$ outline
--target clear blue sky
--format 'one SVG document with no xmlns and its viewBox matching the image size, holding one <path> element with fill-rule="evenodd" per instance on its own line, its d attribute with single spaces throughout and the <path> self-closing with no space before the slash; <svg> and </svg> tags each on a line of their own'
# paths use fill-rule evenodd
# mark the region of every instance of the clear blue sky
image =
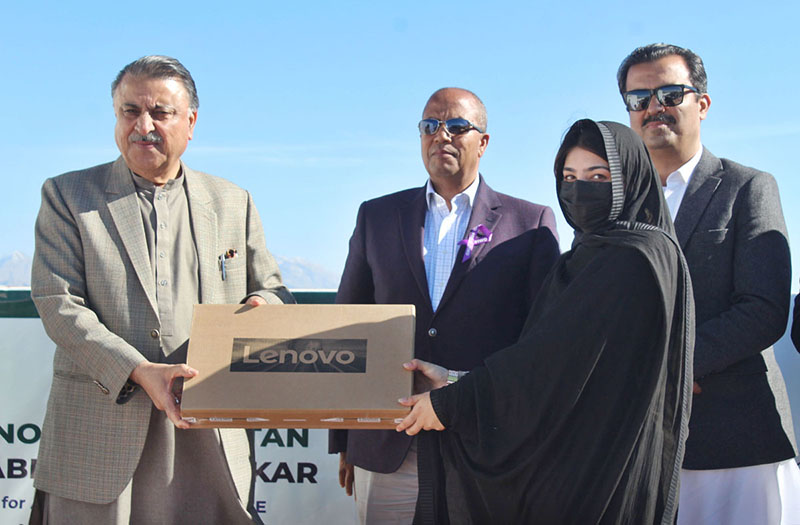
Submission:
<svg viewBox="0 0 800 525">
<path fill-rule="evenodd" d="M 693 48 L 706 62 L 712 106 L 702 130 L 703 143 L 715 153 L 773 173 L 777 177 L 794 253 L 794 291 L 800 266 L 800 212 L 793 200 L 800 186 L 796 160 L 800 127 L 796 114 L 800 40 L 796 24 L 800 10 L 796 2 L 555 2 L 543 6 L 536 2 L 428 2 L 162 2 L 4 3 L 0 10 L 0 123 L 0 172 L 4 187 L 0 257 L 17 249 L 32 256 L 34 223 L 44 178 L 112 160 L 119 154 L 114 143 L 110 83 L 120 67 L 145 54 L 168 54 L 181 60 L 194 75 L 200 96 L 199 122 L 184 159 L 191 167 L 230 179 L 251 191 L 263 218 L 269 248 L 276 254 L 314 262 L 340 274 L 360 201 L 426 182 L 416 125 L 427 97 L 440 86 L 460 86 L 476 91 L 488 107 L 490 143 L 480 169 L 494 189 L 555 207 L 564 250 L 573 236 L 557 209 L 551 165 L 561 135 L 571 122 L 582 117 L 628 122 L 616 88 L 615 73 L 620 62 L 635 46 L 662 41 Z"/>
</svg>

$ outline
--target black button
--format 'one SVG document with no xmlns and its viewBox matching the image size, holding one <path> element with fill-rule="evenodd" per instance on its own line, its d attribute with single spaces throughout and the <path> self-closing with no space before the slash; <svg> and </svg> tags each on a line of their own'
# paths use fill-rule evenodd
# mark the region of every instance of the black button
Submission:
<svg viewBox="0 0 800 525">
<path fill-rule="evenodd" d="M 437 329 L 435 328 L 430 328 L 428 331 L 428 335 L 431 337 L 436 337 L 438 333 Z"/>
</svg>

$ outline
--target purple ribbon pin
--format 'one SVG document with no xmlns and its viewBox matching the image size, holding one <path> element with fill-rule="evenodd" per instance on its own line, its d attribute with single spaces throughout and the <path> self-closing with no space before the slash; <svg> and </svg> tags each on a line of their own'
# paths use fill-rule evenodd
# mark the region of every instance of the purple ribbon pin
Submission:
<svg viewBox="0 0 800 525">
<path fill-rule="evenodd" d="M 481 224 L 470 230 L 469 234 L 466 239 L 458 241 L 457 245 L 465 245 L 466 247 L 461 263 L 466 262 L 471 257 L 472 251 L 475 246 L 490 242 L 492 238 L 492 231 L 482 224 Z"/>
</svg>

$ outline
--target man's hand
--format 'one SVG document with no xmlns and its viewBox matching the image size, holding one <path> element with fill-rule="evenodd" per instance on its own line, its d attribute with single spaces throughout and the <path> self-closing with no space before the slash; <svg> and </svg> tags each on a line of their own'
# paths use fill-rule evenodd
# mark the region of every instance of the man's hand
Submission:
<svg viewBox="0 0 800 525">
<path fill-rule="evenodd" d="M 410 436 L 416 435 L 420 430 L 435 430 L 440 431 L 445 429 L 435 412 L 432 406 L 429 391 L 425 393 L 398 400 L 401 405 L 413 407 L 410 413 L 396 427 L 397 432 L 405 431 Z"/>
<path fill-rule="evenodd" d="M 414 375 L 414 393 L 421 393 L 446 386 L 447 382 L 448 370 L 442 367 L 432 363 L 418 359 L 414 359 L 411 361 L 402 365 L 407 370 L 416 372 Z"/>
<path fill-rule="evenodd" d="M 249 306 L 254 307 L 267 304 L 267 301 L 262 297 L 258 295 L 251 295 L 246 299 L 245 304 Z"/>
<path fill-rule="evenodd" d="M 198 371 L 185 364 L 170 365 L 150 362 L 145 361 L 139 364 L 130 375 L 130 379 L 142 387 L 151 399 L 156 408 L 165 412 L 167 416 L 177 428 L 185 429 L 190 428 L 190 423 L 181 419 L 180 412 L 180 394 L 173 391 L 174 383 L 177 378 L 191 379 L 197 375 Z"/>
<path fill-rule="evenodd" d="M 345 489 L 347 496 L 353 496 L 354 471 L 354 466 L 346 461 L 346 452 L 340 452 L 339 473 L 339 482 L 341 487 Z"/>
<path fill-rule="evenodd" d="M 702 389 L 699 384 L 695 381 L 694 383 L 693 381 L 693 394 L 698 394 L 702 393 Z"/>
</svg>

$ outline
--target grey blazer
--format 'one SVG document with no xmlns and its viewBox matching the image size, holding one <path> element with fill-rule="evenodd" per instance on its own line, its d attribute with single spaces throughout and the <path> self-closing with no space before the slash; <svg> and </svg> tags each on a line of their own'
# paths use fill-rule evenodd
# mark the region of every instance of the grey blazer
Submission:
<svg viewBox="0 0 800 525">
<path fill-rule="evenodd" d="M 122 157 L 114 162 L 48 179 L 42 187 L 42 203 L 36 224 L 31 293 L 46 331 L 56 345 L 52 385 L 42 432 L 34 484 L 39 489 L 59 496 L 92 503 L 107 503 L 115 500 L 133 476 L 145 442 L 152 403 L 143 391 L 123 405 L 115 401 L 132 370 L 143 360 L 158 361 L 160 353 L 158 312 L 154 284 L 135 187 Z M 293 302 L 291 295 L 281 283 L 277 265 L 267 251 L 260 219 L 249 194 L 230 182 L 183 167 L 192 226 L 199 260 L 200 297 L 202 303 L 237 303 L 250 293 L 259 293 L 270 303 Z M 243 430 L 221 431 L 221 438 L 240 498 L 245 499 L 249 489 L 250 471 L 247 440 Z M 228 248 L 236 248 L 240 256 L 226 266 L 226 279 L 222 281 L 217 257 Z"/>
<path fill-rule="evenodd" d="M 690 180 L 675 221 L 675 228 L 690 270 L 696 304 L 697 327 L 694 360 L 694 375 L 703 392 L 694 396 L 683 468 L 701 470 L 739 467 L 777 462 L 796 455 L 789 405 L 783 379 L 775 361 L 772 345 L 784 334 L 789 313 L 791 268 L 787 235 L 776 182 L 771 175 L 715 156 L 705 149 Z"/>
</svg>

